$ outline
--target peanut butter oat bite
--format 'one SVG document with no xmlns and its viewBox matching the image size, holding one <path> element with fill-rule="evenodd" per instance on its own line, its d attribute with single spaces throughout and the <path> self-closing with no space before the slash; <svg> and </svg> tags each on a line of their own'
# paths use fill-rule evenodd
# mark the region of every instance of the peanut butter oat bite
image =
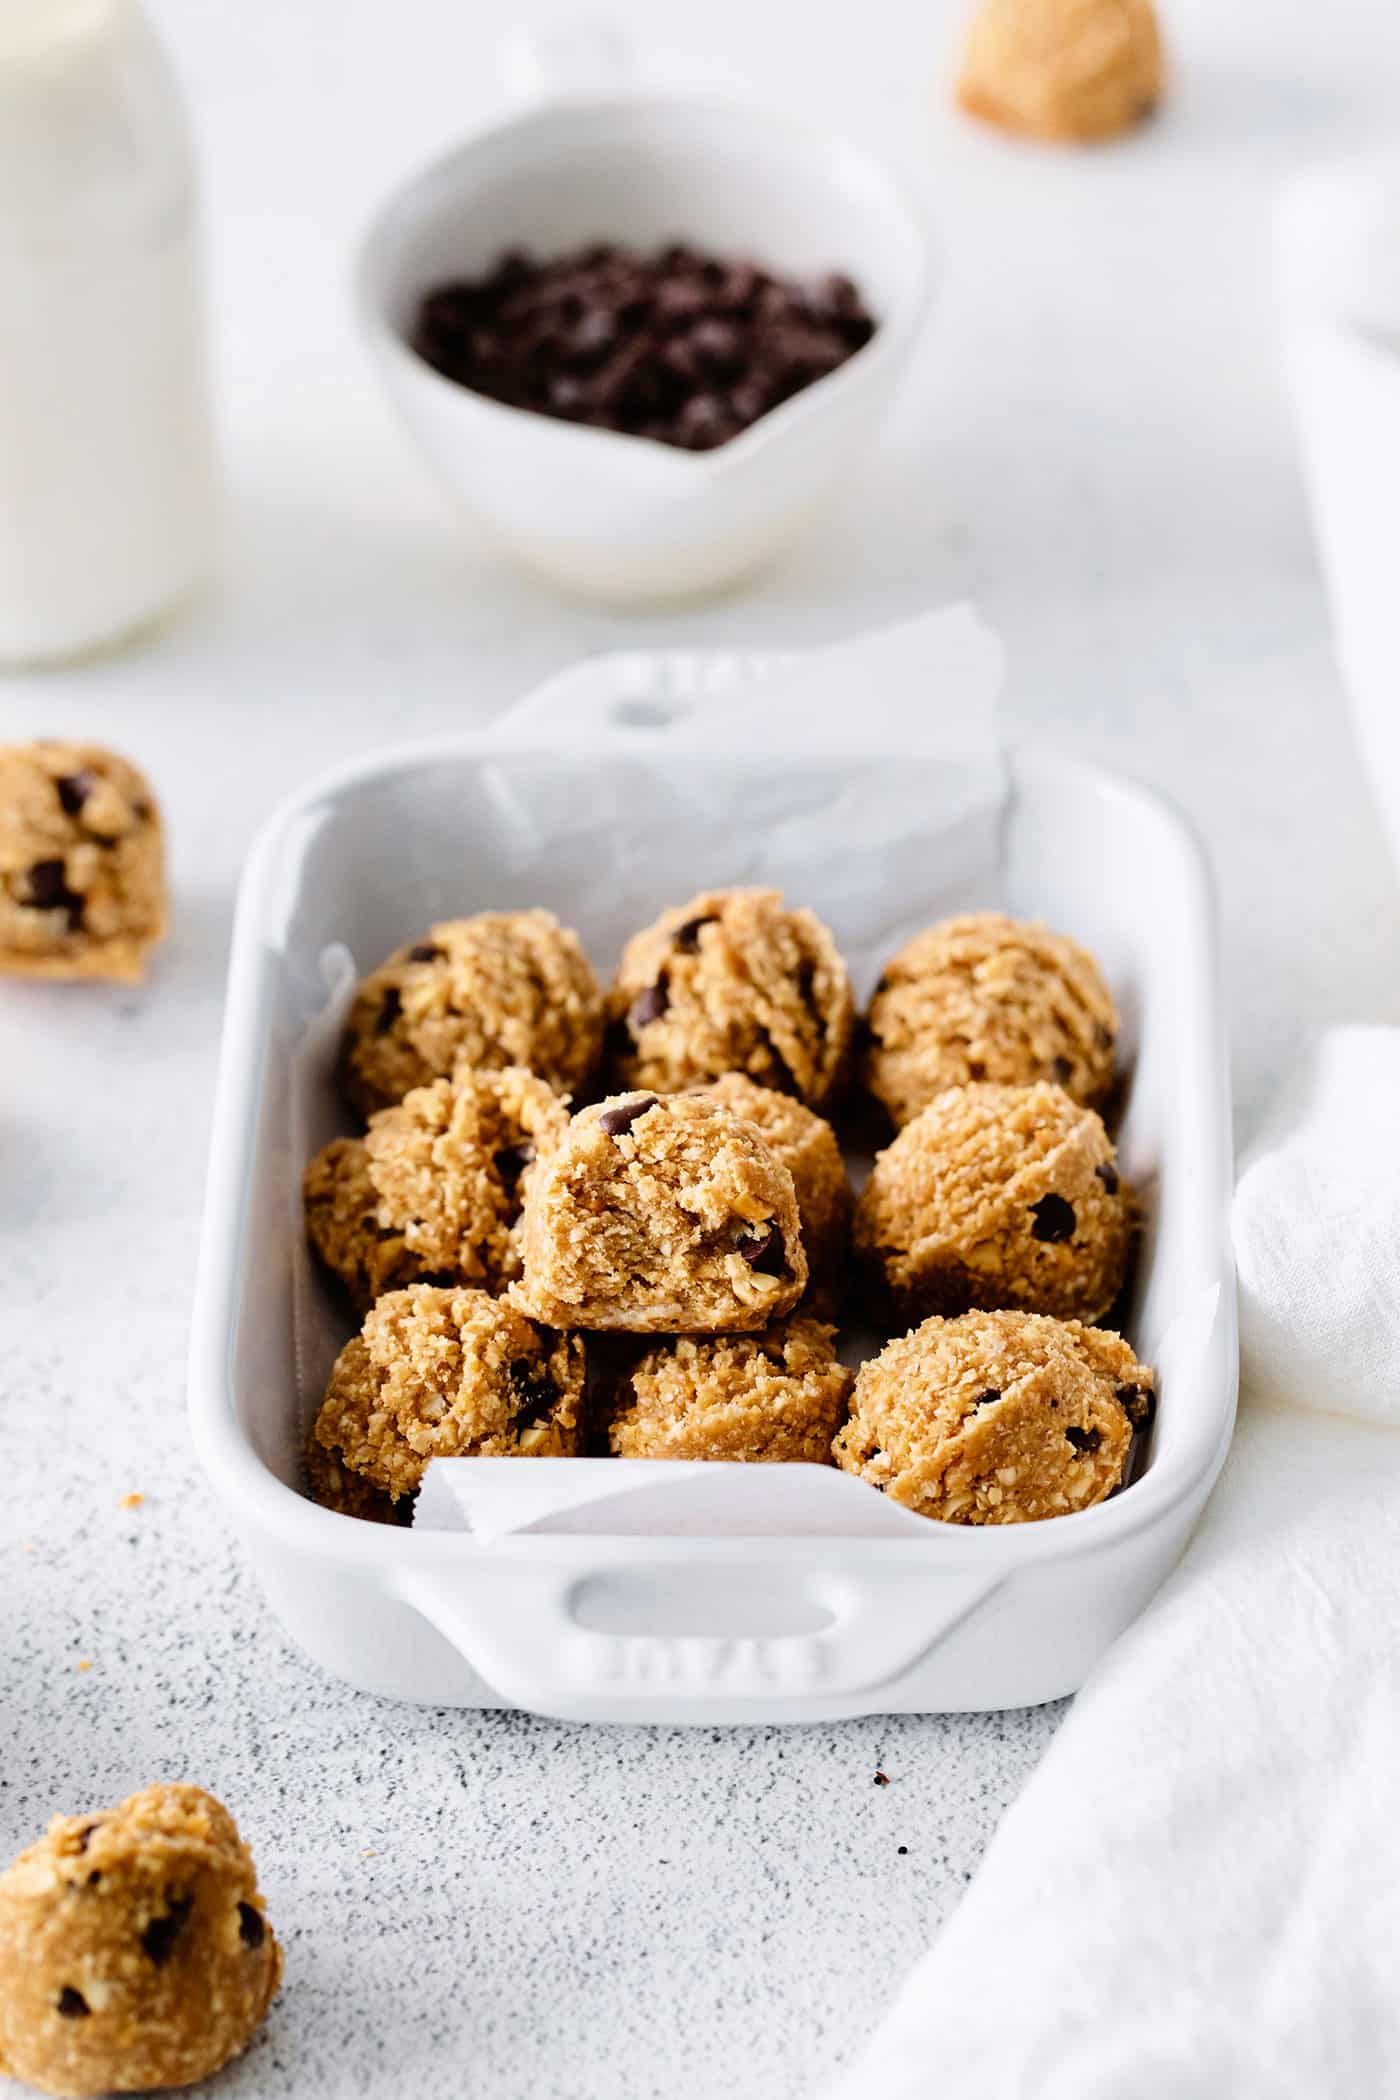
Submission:
<svg viewBox="0 0 1400 2100">
<path fill-rule="evenodd" d="M 984 1084 L 951 1089 L 940 1095 L 878 1156 L 855 1211 L 855 1255 L 877 1304 L 884 1303 L 899 1324 L 939 1314 L 1005 1307 L 1088 1320 L 1100 1319 L 1111 1307 L 1125 1279 L 1134 1214 L 1103 1121 L 1055 1086 L 1005 1087 Z"/>
<path fill-rule="evenodd" d="M 338 1278 L 362 1316 L 382 1292 L 417 1280 L 474 1286 L 498 1293 L 519 1269 L 515 1232 L 526 1180 L 536 1160 L 557 1143 L 569 1123 L 567 1109 L 548 1084 L 518 1066 L 499 1071 L 468 1071 L 411 1091 L 400 1104 L 373 1115 L 365 1140 L 335 1140 L 310 1162 L 304 1188 L 307 1236 L 324 1265 Z"/>
<path fill-rule="evenodd" d="M 616 1097 L 575 1116 L 563 1140 L 531 1176 L 521 1224 L 522 1280 L 511 1286 L 510 1297 L 526 1314 L 555 1326 L 633 1332 L 726 1332 L 759 1328 L 792 1310 L 808 1281 L 792 1175 L 749 1122 L 703 1094 L 656 1095 L 641 1093 Z"/>
<path fill-rule="evenodd" d="M 991 912 L 942 921 L 916 936 L 886 966 L 870 1004 L 862 1066 L 863 1081 L 898 1125 L 908 1122 L 944 1089 L 982 1080 L 1017 1086 L 1050 1079 L 1087 1106 L 1102 1106 L 1112 1088 L 1118 1014 L 1096 963 L 1082 946 L 1044 927 Z"/>
<path fill-rule="evenodd" d="M 836 1135 L 825 1120 L 790 1097 L 757 1085 L 740 1074 L 728 1074 L 703 1091 L 753 1124 L 776 1157 L 792 1174 L 809 1274 L 808 1304 L 815 1298 L 831 1296 L 837 1285 L 848 1244 L 853 1195 Z"/>
<path fill-rule="evenodd" d="M 162 826 L 146 779 L 121 756 L 96 745 L 49 740 L 0 748 L 0 972 L 44 978 L 140 980 L 148 951 L 166 931 L 166 896 Z"/>
<path fill-rule="evenodd" d="M 304 1451 L 304 1483 L 312 1501 L 329 1510 L 366 1521 L 403 1526 L 412 1522 L 413 1495 L 393 1496 L 345 1463 L 339 1443 L 323 1443 L 318 1434 L 324 1415 L 327 1433 L 357 1448 L 365 1433 L 366 1412 L 348 1404 L 358 1382 L 369 1388 L 362 1342 L 358 1336 L 346 1347 L 337 1366 L 341 1406 L 327 1414 L 324 1406 L 307 1439 Z"/>
<path fill-rule="evenodd" d="M 264 1911 L 251 1856 L 226 1810 L 208 1792 L 184 1784 L 152 1786 L 109 1810 L 55 1818 L 46 1834 L 0 1875 L 0 2070 L 54 2095 L 85 2096 L 184 2087 L 208 2076 L 245 2049 L 279 1984 L 282 1955 Z"/>
<path fill-rule="evenodd" d="M 335 1139 L 312 1158 L 303 1178 L 303 1217 L 308 1244 L 326 1272 L 341 1286 L 360 1318 L 382 1293 L 421 1279 L 424 1274 L 406 1245 L 402 1229 L 380 1219 L 378 1190 L 370 1177 L 365 1143 L 358 1138 Z"/>
<path fill-rule="evenodd" d="M 832 1103 L 845 1078 L 855 1013 L 846 968 L 827 928 L 809 910 L 785 908 L 780 891 L 758 889 L 708 891 L 669 911 L 627 944 L 609 1000 L 610 1069 L 616 1087 L 673 1092 L 736 1072 L 819 1110 Z"/>
<path fill-rule="evenodd" d="M 462 1070 L 526 1067 L 563 1094 L 579 1088 L 595 1069 L 601 1049 L 603 997 L 577 936 L 544 910 L 530 910 L 439 922 L 420 940 L 399 950 L 359 985 L 348 1018 L 341 1056 L 341 1086 L 350 1104 L 365 1116 L 399 1101 L 412 1089 Z"/>
<path fill-rule="evenodd" d="M 997 1311 L 929 1321 L 888 1346 L 856 1375 L 850 1419 L 834 1441 L 835 1461 L 913 1511 L 944 1522 L 1002 1525 L 1063 1515 L 1102 1501 L 1120 1482 L 1134 1427 L 1147 1427 L 1154 1404 L 1154 1378 L 1118 1336 L 1036 1315 Z"/>
<path fill-rule="evenodd" d="M 1017 133 L 1057 142 L 1086 142 L 1105 139 L 1129 130 L 1157 106 L 1163 91 L 1163 52 L 1152 0 L 983 0 L 968 35 L 956 94 L 965 111 Z"/>
<path fill-rule="evenodd" d="M 835 1357 L 833 1327 L 799 1317 L 756 1333 L 699 1338 L 678 1336 L 646 1352 L 623 1379 L 607 1426 L 612 1455 L 627 1458 L 830 1463 L 832 1439 L 846 1412 L 853 1375 Z"/>
<path fill-rule="evenodd" d="M 338 1464 L 390 1497 L 402 1498 L 416 1492 L 428 1462 L 435 1457 L 573 1456 L 579 1444 L 585 1370 L 582 1342 L 537 1328 L 514 1307 L 481 1291 L 420 1284 L 382 1296 L 335 1362 L 312 1437 Z M 312 1489 L 325 1475 L 310 1468 Z M 355 1508 L 350 1514 L 396 1514 Z"/>
</svg>

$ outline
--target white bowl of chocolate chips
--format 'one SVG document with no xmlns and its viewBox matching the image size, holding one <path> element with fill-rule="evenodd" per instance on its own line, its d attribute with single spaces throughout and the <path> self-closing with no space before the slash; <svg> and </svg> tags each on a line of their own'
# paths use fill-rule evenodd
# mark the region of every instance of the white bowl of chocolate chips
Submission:
<svg viewBox="0 0 1400 2100">
<path fill-rule="evenodd" d="M 396 408 L 434 473 L 500 548 L 575 597 L 622 604 L 681 598 L 732 586 L 776 554 L 811 517 L 868 445 L 926 316 L 931 275 L 928 233 L 896 182 L 867 156 L 802 123 L 715 94 L 616 87 L 540 103 L 468 142 L 399 189 L 381 210 L 361 251 L 356 294 L 374 359 Z"/>
</svg>

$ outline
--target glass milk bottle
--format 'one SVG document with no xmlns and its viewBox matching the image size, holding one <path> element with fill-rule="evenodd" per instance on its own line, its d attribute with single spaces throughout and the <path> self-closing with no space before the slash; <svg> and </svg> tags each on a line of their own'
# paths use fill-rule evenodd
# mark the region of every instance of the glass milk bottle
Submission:
<svg viewBox="0 0 1400 2100">
<path fill-rule="evenodd" d="M 0 665 L 34 664 L 77 656 L 123 641 L 176 606 L 200 580 L 211 558 L 213 501 L 193 164 L 179 94 L 135 0 L 0 0 Z"/>
</svg>

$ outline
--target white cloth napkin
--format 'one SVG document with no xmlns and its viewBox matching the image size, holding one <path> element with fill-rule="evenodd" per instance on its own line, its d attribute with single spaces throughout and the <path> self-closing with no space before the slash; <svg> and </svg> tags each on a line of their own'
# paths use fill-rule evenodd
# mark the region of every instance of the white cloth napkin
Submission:
<svg viewBox="0 0 1400 2100">
<path fill-rule="evenodd" d="M 1298 425 L 1305 476 L 1332 613 L 1337 659 L 1351 706 L 1356 734 L 1395 856 L 1400 863 L 1400 710 L 1394 703 L 1400 680 L 1400 596 L 1395 587 L 1400 530 L 1400 147 L 1305 170 L 1290 183 L 1281 203 L 1278 225 L 1286 366 Z"/>
<path fill-rule="evenodd" d="M 967 1897 L 831 2100 L 895 2100 L 944 2094 L 968 2100 L 1374 2100 L 1400 2092 L 1400 1869 L 1400 1336 L 1400 1033 L 1350 1028 L 1325 1037 L 1308 1056 L 1243 1165 L 1235 1208 L 1246 1404 L 1227 1471 L 1177 1574 L 1086 1685 L 1038 1771 L 1004 1820 Z"/>
</svg>

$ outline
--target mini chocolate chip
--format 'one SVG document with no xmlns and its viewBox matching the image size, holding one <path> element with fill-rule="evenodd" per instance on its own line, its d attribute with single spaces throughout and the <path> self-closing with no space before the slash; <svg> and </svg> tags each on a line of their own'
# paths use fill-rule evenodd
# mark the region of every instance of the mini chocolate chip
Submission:
<svg viewBox="0 0 1400 2100">
<path fill-rule="evenodd" d="M 706 924 L 717 923 L 717 914 L 707 914 L 697 916 L 685 922 L 672 936 L 674 947 L 683 952 L 695 952 L 698 948 L 700 931 Z"/>
<path fill-rule="evenodd" d="M 976 1409 L 996 1403 L 1002 1398 L 1001 1390 L 996 1388 L 987 1388 L 979 1394 L 973 1404 Z"/>
<path fill-rule="evenodd" d="M 90 2010 L 88 2003 L 81 1993 L 71 1986 L 62 1986 L 57 2001 L 56 2009 L 59 2015 L 65 2018 L 84 2018 L 89 2016 Z"/>
<path fill-rule="evenodd" d="M 616 1107 L 604 1110 L 598 1117 L 598 1125 L 607 1135 L 615 1137 L 625 1133 L 637 1119 L 657 1103 L 656 1095 L 643 1095 Z"/>
<path fill-rule="evenodd" d="M 518 1181 L 525 1168 L 533 1161 L 535 1155 L 533 1145 L 521 1144 L 500 1149 L 494 1153 L 494 1164 L 503 1181 L 510 1186 Z"/>
<path fill-rule="evenodd" d="M 400 1017 L 403 1009 L 401 992 L 398 987 L 391 985 L 384 993 L 375 1025 L 376 1034 L 382 1037 L 390 1031 Z"/>
<path fill-rule="evenodd" d="M 416 944 L 409 948 L 407 955 L 408 960 L 419 963 L 427 963 L 442 959 L 445 952 L 433 943 L 424 942 Z"/>
<path fill-rule="evenodd" d="M 1118 1194 L 1120 1186 L 1120 1179 L 1116 1168 L 1112 1163 L 1104 1162 L 1096 1166 L 1095 1173 L 1109 1196 Z"/>
<path fill-rule="evenodd" d="M 77 1847 L 80 1852 L 86 1851 L 92 1835 L 100 1827 L 100 1822 L 95 1821 L 86 1825 L 77 1835 Z"/>
<path fill-rule="evenodd" d="M 1072 1238 L 1076 1228 L 1076 1216 L 1073 1208 L 1067 1200 L 1055 1193 L 1049 1193 L 1031 1206 L 1033 1217 L 1032 1236 L 1038 1241 L 1048 1243 L 1060 1243 Z"/>
<path fill-rule="evenodd" d="M 1141 1431 L 1150 1426 L 1155 1413 L 1156 1395 L 1153 1390 L 1125 1385 L 1117 1389 L 1115 1397 L 1127 1416 L 1134 1430 Z"/>
<path fill-rule="evenodd" d="M 1067 1425 L 1064 1432 L 1067 1441 L 1077 1450 L 1084 1453 L 1096 1452 L 1102 1440 L 1102 1432 L 1097 1428 L 1086 1430 L 1074 1425 Z"/>
<path fill-rule="evenodd" d="M 531 1426 L 549 1412 L 558 1399 L 558 1390 L 547 1370 L 529 1359 L 519 1359 L 509 1366 L 508 1376 L 518 1399 L 514 1417 L 517 1428 Z"/>
<path fill-rule="evenodd" d="M 786 1252 L 783 1237 L 776 1224 L 770 1223 L 757 1238 L 742 1238 L 738 1245 L 738 1250 L 748 1266 L 757 1273 L 773 1276 L 781 1276 L 787 1273 Z"/>
<path fill-rule="evenodd" d="M 877 1769 L 874 1775 L 874 1784 L 878 1786 L 888 1786 L 890 1783 L 888 1776 L 882 1769 Z"/>
<path fill-rule="evenodd" d="M 82 924 L 85 906 L 85 899 L 67 885 L 65 864 L 62 858 L 52 858 L 33 863 L 27 871 L 28 897 L 22 901 L 30 908 L 42 910 L 62 909 L 67 912 L 70 928 L 76 931 Z"/>
<path fill-rule="evenodd" d="M 140 1936 L 140 1943 L 144 1952 L 155 1966 L 162 1967 L 168 1960 L 193 1908 L 193 1898 L 187 1895 L 171 1898 L 167 1913 L 154 1919 L 145 1927 Z"/>
<path fill-rule="evenodd" d="M 1073 1074 L 1073 1065 L 1070 1059 L 1062 1055 L 1057 1055 L 1053 1060 L 1052 1067 L 1055 1079 L 1061 1086 L 1067 1085 Z"/>
<path fill-rule="evenodd" d="M 256 1950 L 264 1943 L 266 1930 L 265 1921 L 260 1911 L 254 1906 L 246 1902 L 239 1902 L 238 1909 L 240 1938 L 249 1949 Z"/>
<path fill-rule="evenodd" d="M 642 991 L 631 1004 L 628 1015 L 629 1026 L 635 1031 L 662 1017 L 667 1012 L 670 1003 L 669 992 L 666 981 L 663 975 L 650 987 Z"/>
<path fill-rule="evenodd" d="M 84 768 L 73 774 L 58 778 L 55 784 L 59 800 L 64 813 L 73 818 L 78 817 L 88 797 L 97 783 L 97 775 L 90 769 Z"/>
</svg>

